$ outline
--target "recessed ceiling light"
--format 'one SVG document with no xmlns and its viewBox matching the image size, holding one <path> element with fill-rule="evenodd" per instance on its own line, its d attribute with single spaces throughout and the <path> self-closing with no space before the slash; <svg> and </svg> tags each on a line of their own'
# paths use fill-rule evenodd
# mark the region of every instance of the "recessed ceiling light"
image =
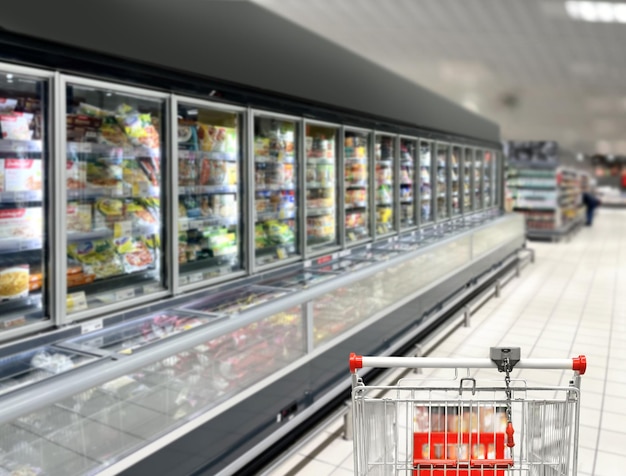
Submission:
<svg viewBox="0 0 626 476">
<path fill-rule="evenodd" d="M 626 23 L 626 3 L 622 3 L 587 1 L 569 0 L 565 2 L 565 7 L 568 15 L 574 20 L 591 22 L 608 23 Z"/>
</svg>

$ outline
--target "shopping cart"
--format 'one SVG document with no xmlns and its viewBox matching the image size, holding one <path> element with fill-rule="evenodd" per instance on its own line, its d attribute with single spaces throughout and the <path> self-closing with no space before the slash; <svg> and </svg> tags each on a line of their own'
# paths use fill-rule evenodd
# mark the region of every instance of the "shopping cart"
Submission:
<svg viewBox="0 0 626 476">
<path fill-rule="evenodd" d="M 551 476 L 576 475 L 579 418 L 580 377 L 586 370 L 586 359 L 583 355 L 573 359 L 520 359 L 520 348 L 490 348 L 490 359 L 468 359 L 350 356 L 350 369 L 353 376 L 352 406 L 355 476 L 502 476 L 506 475 Z M 447 380 L 416 376 L 400 379 L 395 386 L 366 386 L 356 371 L 365 367 L 380 368 L 455 369 Z M 532 386 L 523 380 L 511 378 L 512 369 L 570 369 L 575 371 L 566 386 Z M 472 377 L 472 369 L 494 368 L 493 380 L 483 380 L 484 371 L 479 371 L 480 379 Z M 504 380 L 498 372 L 504 373 Z"/>
</svg>

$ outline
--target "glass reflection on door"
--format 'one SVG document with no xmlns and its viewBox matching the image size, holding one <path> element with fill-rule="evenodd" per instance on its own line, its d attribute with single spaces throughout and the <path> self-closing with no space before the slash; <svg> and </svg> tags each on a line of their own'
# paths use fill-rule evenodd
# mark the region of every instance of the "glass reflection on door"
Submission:
<svg viewBox="0 0 626 476">
<path fill-rule="evenodd" d="M 431 143 L 422 141 L 420 144 L 420 161 L 419 182 L 420 204 L 420 216 L 421 224 L 425 224 L 433 221 L 432 204 L 432 187 L 431 183 L 432 173 L 432 159 L 433 161 L 432 147 Z"/>
<path fill-rule="evenodd" d="M 241 235 L 243 225 L 240 221 L 240 136 L 241 112 L 216 110 L 192 103 L 180 102 L 178 106 L 178 245 L 179 283 L 183 285 L 227 275 L 243 268 L 242 244 Z"/>
<path fill-rule="evenodd" d="M 483 154 L 482 150 L 475 150 L 474 159 L 474 181 L 473 185 L 474 189 L 474 210 L 483 210 L 483 196 L 482 192 L 483 186 L 483 175 L 482 170 L 483 158 Z"/>
<path fill-rule="evenodd" d="M 312 252 L 322 251 L 326 248 L 331 248 L 338 245 L 337 223 L 337 149 L 338 127 L 315 124 L 307 124 L 305 137 L 306 163 L 306 235 L 307 251 Z"/>
<path fill-rule="evenodd" d="M 448 155 L 449 147 L 441 144 L 437 144 L 436 165 L 436 194 L 437 220 L 440 221 L 449 218 L 448 205 L 448 176 L 449 172 L 448 161 Z"/>
<path fill-rule="evenodd" d="M 98 88 L 77 84 L 67 84 L 67 143 L 66 173 L 67 187 L 67 313 L 91 309 L 164 290 L 163 216 L 161 204 L 163 132 L 165 99 L 131 94 L 115 88 Z"/>
<path fill-rule="evenodd" d="M 369 238 L 370 234 L 369 217 L 370 212 L 369 181 L 370 133 L 365 132 L 346 130 L 344 140 L 345 224 L 346 241 L 350 243 Z"/>
<path fill-rule="evenodd" d="M 400 228 L 403 229 L 409 228 L 415 225 L 415 203 L 416 199 L 415 186 L 415 182 L 417 151 L 417 143 L 414 139 L 401 138 L 400 143 L 400 176 L 399 180 L 400 190 Z"/>
<path fill-rule="evenodd" d="M 265 117 L 255 117 L 254 124 L 255 210 L 255 259 L 257 265 L 269 264 L 296 256 L 300 253 L 298 242 L 299 231 L 298 226 L 298 151 L 296 140 L 298 133 L 298 124 L 291 120 L 281 120 Z"/>
<path fill-rule="evenodd" d="M 49 279 L 47 271 L 48 240 L 46 215 L 47 209 L 46 191 L 49 178 L 47 172 L 49 161 L 47 142 L 48 130 L 48 81 L 37 78 L 5 71 L 0 74 L 0 299 L 0 333 L 40 321 L 49 314 L 46 304 Z"/>
<path fill-rule="evenodd" d="M 395 181 L 394 172 L 395 142 L 395 137 L 387 135 L 376 135 L 376 142 L 375 158 L 376 210 L 376 231 L 377 235 L 383 235 L 394 231 L 394 185 Z"/>
<path fill-rule="evenodd" d="M 451 204 L 452 212 L 453 217 L 461 214 L 462 172 L 462 149 L 457 146 L 453 146 L 450 161 Z"/>
</svg>

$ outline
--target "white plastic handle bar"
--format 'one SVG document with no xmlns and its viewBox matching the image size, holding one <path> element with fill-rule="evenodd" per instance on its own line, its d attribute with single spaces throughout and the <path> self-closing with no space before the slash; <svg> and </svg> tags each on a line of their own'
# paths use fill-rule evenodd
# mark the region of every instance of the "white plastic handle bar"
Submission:
<svg viewBox="0 0 626 476">
<path fill-rule="evenodd" d="M 360 356 L 353 353 L 350 354 L 349 363 L 351 373 L 355 373 L 357 369 L 366 367 L 373 368 L 492 368 L 497 368 L 497 364 L 488 358 L 439 358 L 417 357 L 392 357 Z M 587 364 L 586 356 L 582 355 L 569 359 L 521 359 L 514 368 L 529 369 L 570 369 L 575 371 L 582 375 L 585 373 Z"/>
</svg>

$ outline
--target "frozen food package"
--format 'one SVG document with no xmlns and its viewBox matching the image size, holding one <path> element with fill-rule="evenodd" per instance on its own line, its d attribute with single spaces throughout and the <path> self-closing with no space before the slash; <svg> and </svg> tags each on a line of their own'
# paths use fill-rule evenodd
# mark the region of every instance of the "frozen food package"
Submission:
<svg viewBox="0 0 626 476">
<path fill-rule="evenodd" d="M 68 202 L 67 209 L 67 232 L 88 232 L 92 231 L 93 227 L 92 204 L 88 203 Z"/>
<path fill-rule="evenodd" d="M 33 191 L 42 189 L 42 162 L 38 159 L 25 159 L 9 158 L 4 160 L 4 190 L 12 192 L 17 191 Z"/>
<path fill-rule="evenodd" d="M 206 124 L 198 123 L 196 127 L 200 150 L 205 151 L 213 151 L 214 149 L 215 138 L 217 132 L 214 126 Z"/>
<path fill-rule="evenodd" d="M 144 172 L 153 186 L 159 186 L 159 181 L 160 165 L 157 158 L 149 157 L 142 157 L 138 159 L 140 167 Z"/>
<path fill-rule="evenodd" d="M 13 209 L 0 209 L 0 239 L 15 238 L 33 238 L 40 237 L 42 232 L 42 208 L 15 208 Z"/>
<path fill-rule="evenodd" d="M 114 240 L 115 246 L 118 254 L 122 256 L 125 271 L 128 273 L 139 271 L 149 268 L 154 263 L 154 258 L 150 250 L 144 242 L 134 239 L 125 237 Z"/>
<path fill-rule="evenodd" d="M 29 284 L 30 280 L 29 273 L 29 267 L 27 264 L 0 269 L 0 301 L 22 298 L 28 296 L 29 292 Z"/>
<path fill-rule="evenodd" d="M 68 190 L 73 190 L 82 189 L 86 188 L 87 182 L 87 165 L 85 162 L 76 160 L 69 160 L 66 162 L 67 172 L 67 177 L 66 184 Z"/>
<path fill-rule="evenodd" d="M 109 240 L 95 240 L 93 241 L 87 241 L 79 243 L 73 243 L 68 246 L 68 255 L 82 264 L 85 274 L 94 274 L 97 279 L 102 279 L 107 277 L 119 275 L 124 273 L 124 268 L 121 258 L 116 254 L 114 244 Z"/>
<path fill-rule="evenodd" d="M 194 186 L 198 184 L 198 177 L 197 162 L 194 156 L 193 157 L 180 158 L 179 161 L 179 178 L 178 178 L 180 186 Z"/>
<path fill-rule="evenodd" d="M 3 139 L 16 140 L 31 140 L 33 132 L 30 127 L 33 117 L 33 115 L 29 113 L 12 113 L 10 114 L 0 114 L 0 127 Z"/>
<path fill-rule="evenodd" d="M 13 112 L 17 104 L 17 99 L 9 98 L 0 98 L 0 113 L 9 113 Z"/>
<path fill-rule="evenodd" d="M 5 181 L 5 159 L 0 159 L 0 192 L 4 192 L 5 191 L 4 187 Z"/>
</svg>

